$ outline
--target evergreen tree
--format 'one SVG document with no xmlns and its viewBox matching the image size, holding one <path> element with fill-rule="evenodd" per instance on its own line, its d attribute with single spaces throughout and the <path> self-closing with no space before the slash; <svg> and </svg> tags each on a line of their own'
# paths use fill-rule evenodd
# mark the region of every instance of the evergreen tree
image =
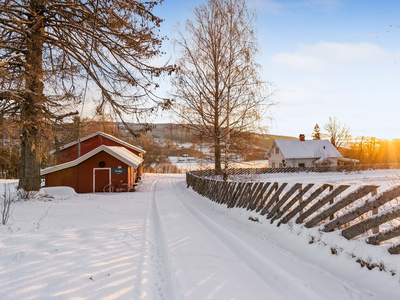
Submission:
<svg viewBox="0 0 400 300">
<path fill-rule="evenodd" d="M 314 130 L 312 134 L 313 141 L 314 140 L 321 140 L 321 137 L 320 128 L 318 124 L 316 124 L 314 128 Z"/>
</svg>

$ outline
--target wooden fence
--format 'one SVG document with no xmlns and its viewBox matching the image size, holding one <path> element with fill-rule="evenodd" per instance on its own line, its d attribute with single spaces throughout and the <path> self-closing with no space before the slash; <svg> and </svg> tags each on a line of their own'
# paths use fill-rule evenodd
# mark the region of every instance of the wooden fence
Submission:
<svg viewBox="0 0 400 300">
<path fill-rule="evenodd" d="M 289 188 L 287 183 L 269 182 L 242 182 L 224 181 L 201 177 L 213 175 L 211 170 L 186 172 L 186 181 L 188 186 L 192 187 L 194 191 L 218 203 L 227 205 L 228 208 L 237 207 L 258 212 L 277 225 L 285 224 L 292 220 L 298 224 L 302 224 L 307 228 L 319 226 L 323 232 L 328 232 L 340 230 L 343 237 L 351 239 L 363 234 L 366 238 L 367 243 L 375 245 L 387 240 L 400 236 L 400 226 L 395 226 L 379 233 L 379 226 L 400 217 L 400 204 L 387 210 L 385 204 L 400 196 L 400 185 L 396 185 L 378 194 L 377 190 L 379 186 L 375 185 L 362 185 L 354 190 L 350 189 L 350 185 L 340 185 L 336 187 L 326 184 L 315 188 L 313 183 L 307 184 L 296 183 Z M 388 247 L 389 254 L 400 254 L 400 243 Z M 347 189 L 352 192 L 345 193 Z M 202 176 L 198 175 L 200 171 Z"/>
<path fill-rule="evenodd" d="M 303 167 L 293 167 L 271 168 L 236 168 L 228 169 L 228 175 L 248 175 L 257 174 L 280 173 L 288 173 L 311 172 L 343 172 L 364 171 L 369 170 L 392 169 L 400 169 L 400 163 L 386 163 L 384 164 L 362 164 L 356 165 L 334 166 Z M 206 169 L 204 170 L 193 171 L 190 173 L 203 177 L 208 176 L 212 176 L 216 175 L 216 174 L 214 169 Z"/>
</svg>

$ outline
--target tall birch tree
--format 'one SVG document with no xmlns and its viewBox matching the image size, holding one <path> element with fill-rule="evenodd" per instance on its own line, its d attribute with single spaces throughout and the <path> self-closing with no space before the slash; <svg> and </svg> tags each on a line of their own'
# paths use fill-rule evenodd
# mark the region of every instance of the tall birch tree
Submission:
<svg viewBox="0 0 400 300">
<path fill-rule="evenodd" d="M 260 78 L 260 66 L 256 61 L 256 57 L 259 51 L 256 35 L 256 12 L 248 8 L 245 0 L 210 0 L 194 8 L 192 17 L 187 20 L 185 29 L 178 27 L 179 38 L 175 42 L 179 55 L 177 62 L 178 70 L 173 79 L 174 91 L 174 96 L 178 104 L 176 111 L 186 126 L 197 131 L 200 137 L 205 137 L 213 140 L 215 156 L 215 169 L 218 174 L 222 172 L 221 150 L 225 144 L 225 167 L 228 167 L 229 157 L 229 146 L 234 140 L 236 135 L 245 130 L 253 130 L 258 126 L 272 104 L 266 82 Z"/>
</svg>

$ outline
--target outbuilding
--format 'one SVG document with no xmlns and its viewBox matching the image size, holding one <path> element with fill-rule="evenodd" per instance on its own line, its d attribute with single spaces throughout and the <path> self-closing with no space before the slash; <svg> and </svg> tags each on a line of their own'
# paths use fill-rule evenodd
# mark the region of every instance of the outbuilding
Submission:
<svg viewBox="0 0 400 300">
<path fill-rule="evenodd" d="M 122 182 L 127 184 L 130 190 L 133 186 L 137 176 L 137 170 L 144 160 L 124 147 L 102 145 L 74 160 L 41 170 L 41 175 L 45 175 L 45 187 L 66 186 L 74 188 L 77 193 L 103 192 L 103 188 L 113 180 L 118 184 Z"/>
<path fill-rule="evenodd" d="M 103 132 L 98 131 L 80 139 L 80 142 L 76 141 L 69 143 L 50 152 L 55 158 L 55 166 L 40 170 L 45 179 L 45 187 L 64 186 L 73 187 L 77 193 L 102 192 L 104 187 L 110 183 L 115 182 L 117 186 L 121 183 L 127 184 L 130 190 L 143 172 L 143 158 L 144 150 Z"/>
<path fill-rule="evenodd" d="M 114 146 L 123 147 L 134 154 L 142 158 L 146 152 L 142 149 L 124 141 L 113 136 L 100 131 L 94 133 L 87 136 L 81 138 L 78 144 L 78 141 L 74 141 L 63 146 L 50 152 L 51 155 L 52 153 L 55 157 L 55 164 L 59 165 L 68 162 L 75 160 L 102 145 L 109 146 Z M 139 177 L 142 175 L 143 171 L 142 165 L 140 165 L 137 170 L 137 176 Z"/>
</svg>

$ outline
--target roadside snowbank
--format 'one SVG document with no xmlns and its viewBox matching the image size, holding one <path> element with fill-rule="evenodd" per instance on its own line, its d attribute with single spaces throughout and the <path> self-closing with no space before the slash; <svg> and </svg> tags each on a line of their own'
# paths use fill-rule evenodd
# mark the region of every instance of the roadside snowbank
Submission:
<svg viewBox="0 0 400 300">
<path fill-rule="evenodd" d="M 59 187 L 54 187 L 42 188 L 41 190 L 47 195 L 55 199 L 56 200 L 63 200 L 71 198 L 77 195 L 74 189 L 70 187 L 65 187 L 61 186 Z"/>
</svg>

